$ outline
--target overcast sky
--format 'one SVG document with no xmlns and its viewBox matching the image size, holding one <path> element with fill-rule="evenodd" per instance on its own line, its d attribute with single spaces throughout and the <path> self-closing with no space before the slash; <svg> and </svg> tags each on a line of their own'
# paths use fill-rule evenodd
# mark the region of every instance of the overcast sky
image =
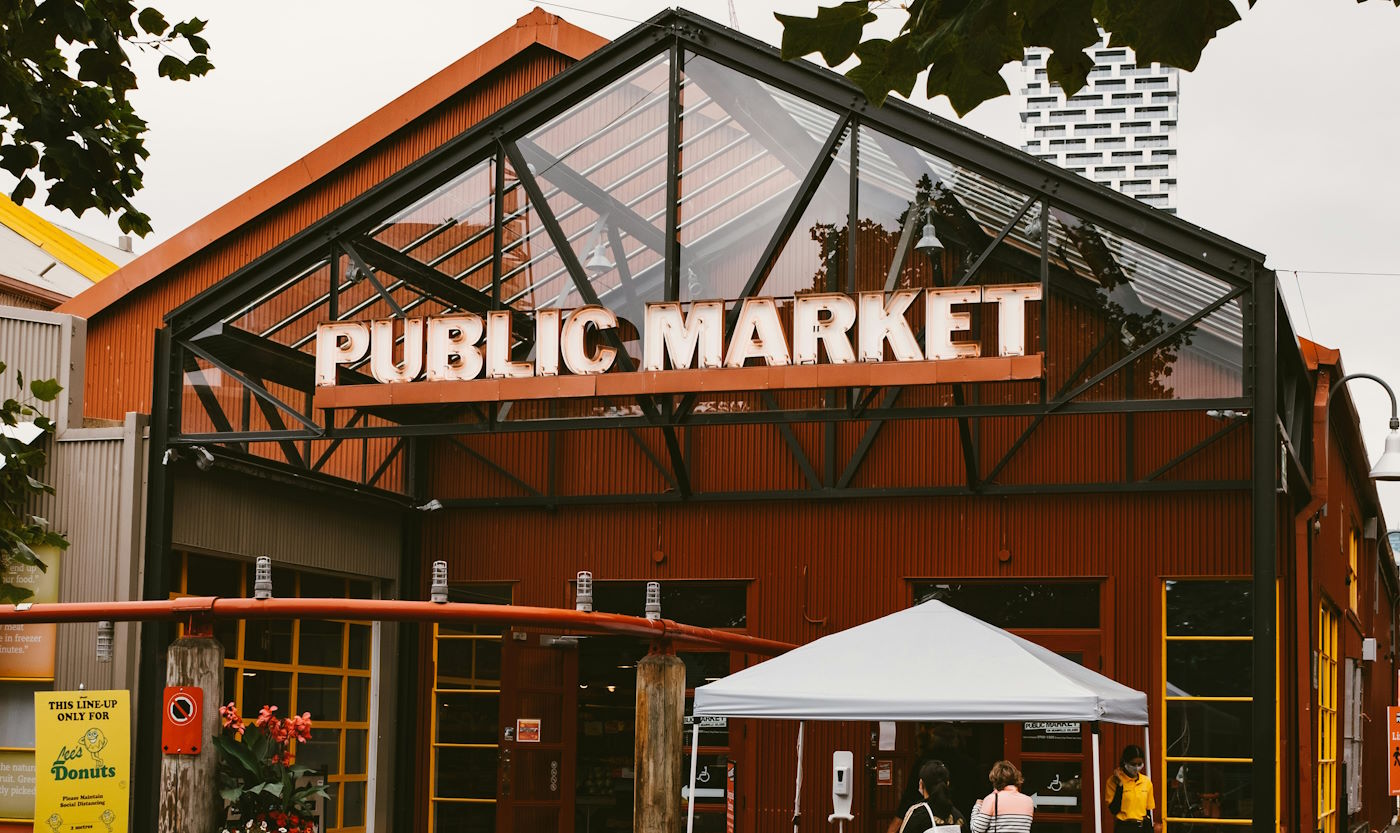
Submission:
<svg viewBox="0 0 1400 833">
<path fill-rule="evenodd" d="M 1297 333 L 1342 349 L 1347 370 L 1372 372 L 1400 384 L 1400 354 L 1389 344 L 1400 294 L 1400 88 L 1400 10 L 1384 0 L 1259 0 L 1252 10 L 1239 0 L 1243 18 L 1210 44 L 1197 71 L 1182 76 L 1179 118 L 1178 211 L 1183 218 L 1265 253 L 1280 276 Z M 142 252 L 238 195 L 506 28 L 536 4 L 522 0 L 459 2 L 419 0 L 242 0 L 236 3 L 163 0 L 157 4 L 171 21 L 193 15 L 207 19 L 215 71 L 205 78 L 180 85 L 155 78 L 153 60 L 143 61 L 135 108 L 150 124 L 144 188 L 136 203 L 154 218 L 155 233 L 135 246 Z M 572 0 L 541 6 L 605 37 L 615 37 L 670 4 L 643 0 Z M 775 44 L 781 34 L 772 11 L 811 14 L 817 0 L 734 0 L 740 30 Z M 962 121 L 970 127 L 1015 146 L 1019 139 L 1015 102 L 1006 98 L 984 104 Z M 1371 448 L 1378 454 L 1386 429 L 1388 402 L 1380 387 L 1364 381 L 1351 384 Z M 106 240 L 116 239 L 116 224 L 92 213 L 80 220 L 29 204 L 56 221 Z M 728 24 L 729 0 L 699 0 L 679 5 Z M 1381 486 L 1390 526 L 1400 526 L 1400 484 Z M 943 99 L 921 103 L 951 119 L 951 110 Z M 895 26 L 903 14 L 887 9 L 881 18 Z M 1015 89 L 1020 73 L 1010 68 L 1005 74 Z"/>
</svg>

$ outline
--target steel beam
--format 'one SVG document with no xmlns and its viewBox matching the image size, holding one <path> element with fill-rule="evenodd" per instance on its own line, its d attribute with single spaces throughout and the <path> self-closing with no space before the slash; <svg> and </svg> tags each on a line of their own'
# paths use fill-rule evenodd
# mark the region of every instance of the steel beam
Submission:
<svg viewBox="0 0 1400 833">
<path fill-rule="evenodd" d="M 1254 382 L 1251 414 L 1252 482 L 1251 519 L 1253 579 L 1252 700 L 1251 710 L 1253 807 L 1253 833 L 1272 833 L 1276 827 L 1276 779 L 1279 765 L 1277 729 L 1276 650 L 1276 606 L 1278 499 L 1276 492 L 1279 455 L 1276 430 L 1277 410 L 1277 284 L 1274 272 L 1261 269 L 1254 274 L 1254 291 L 1251 296 L 1252 361 Z"/>
</svg>

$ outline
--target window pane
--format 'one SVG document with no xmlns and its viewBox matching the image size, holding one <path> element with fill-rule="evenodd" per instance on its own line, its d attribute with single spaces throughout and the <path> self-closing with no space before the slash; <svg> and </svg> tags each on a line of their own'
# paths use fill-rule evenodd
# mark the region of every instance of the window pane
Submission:
<svg viewBox="0 0 1400 833">
<path fill-rule="evenodd" d="M 299 633 L 298 662 L 302 665 L 333 667 L 338 668 L 342 666 L 342 649 L 345 627 L 344 623 L 303 620 L 300 625 Z"/>
<path fill-rule="evenodd" d="M 346 598 L 346 582 L 344 578 L 317 573 L 301 572 L 300 577 L 299 596 L 303 598 Z"/>
<path fill-rule="evenodd" d="M 728 759 L 726 755 L 702 755 L 698 755 L 696 774 L 696 806 L 713 805 L 724 806 L 727 781 L 727 765 Z M 690 756 L 687 752 L 683 757 L 682 768 L 682 807 L 684 807 L 684 796 L 688 793 L 691 768 Z"/>
<path fill-rule="evenodd" d="M 438 748 L 436 752 L 437 760 L 433 795 L 441 797 L 471 797 L 494 798 L 496 794 L 497 749 L 483 749 Z"/>
<path fill-rule="evenodd" d="M 364 722 L 368 720 L 367 714 L 369 678 L 361 677 L 346 677 L 346 708 L 345 721 L 350 722 Z"/>
<path fill-rule="evenodd" d="M 193 554 L 188 554 L 187 559 L 187 593 L 196 596 L 218 596 L 225 597 L 242 595 L 241 578 L 245 564 L 236 561 Z"/>
<path fill-rule="evenodd" d="M 1247 758 L 1252 756 L 1251 703 L 1167 701 L 1167 756 Z"/>
<path fill-rule="evenodd" d="M 310 712 L 312 720 L 329 721 L 341 721 L 341 685 L 344 678 L 336 676 L 301 673 L 298 678 L 297 691 L 297 713 Z"/>
<path fill-rule="evenodd" d="M 716 628 L 742 628 L 746 626 L 746 584 L 735 583 L 665 582 L 661 586 L 661 604 L 663 617 L 687 624 Z M 597 611 L 643 616 L 645 605 L 645 582 L 609 581 L 594 581 L 594 606 Z"/>
<path fill-rule="evenodd" d="M 953 583 L 915 582 L 914 594 L 917 604 L 934 598 L 1000 628 L 1098 628 L 1100 584 L 1094 582 L 1074 582 L 1033 584 L 988 582 Z"/>
<path fill-rule="evenodd" d="M 1167 813 L 1168 817 L 1209 819 L 1216 818 L 1249 819 L 1253 811 L 1252 764 L 1172 763 L 1168 764 L 1167 801 Z M 1190 827 L 1191 833 L 1201 833 L 1194 827 Z"/>
<path fill-rule="evenodd" d="M 1247 636 L 1253 633 L 1252 583 L 1246 580 L 1202 581 L 1166 581 L 1166 604 L 1167 634 L 1175 636 L 1201 636 L 1210 635 Z"/>
<path fill-rule="evenodd" d="M 280 716 L 290 714 L 290 697 L 292 676 L 290 672 L 255 670 L 243 670 L 243 692 L 242 711 L 245 716 L 250 718 L 255 717 L 262 705 L 273 705 L 278 707 Z"/>
<path fill-rule="evenodd" d="M 339 815 L 338 810 L 338 799 L 340 784 L 336 783 L 326 783 L 327 794 L 323 801 L 325 827 L 329 829 L 338 826 Z"/>
<path fill-rule="evenodd" d="M 434 802 L 434 833 L 495 833 L 496 825 L 496 808 L 494 804 L 443 802 Z"/>
<path fill-rule="evenodd" d="M 1253 642 L 1167 642 L 1166 668 L 1167 676 L 1166 695 L 1170 697 L 1191 696 L 1251 696 L 1252 660 Z"/>
<path fill-rule="evenodd" d="M 342 790 L 344 797 L 341 824 L 347 827 L 364 825 L 365 807 L 366 783 L 361 780 L 342 783 Z"/>
<path fill-rule="evenodd" d="M 496 743 L 499 719 L 499 696 L 493 695 L 442 693 L 435 696 L 437 707 L 437 743 L 490 744 Z"/>
<path fill-rule="evenodd" d="M 244 658 L 253 661 L 290 664 L 292 660 L 292 622 L 287 620 L 262 620 L 250 619 L 245 622 Z"/>
<path fill-rule="evenodd" d="M 686 688 L 692 689 L 728 675 L 730 667 L 730 654 L 726 652 L 683 652 L 678 654 L 685 664 Z"/>
<path fill-rule="evenodd" d="M 344 753 L 344 769 L 346 774 L 350 775 L 365 774 L 367 769 L 367 752 L 368 734 L 367 730 L 345 730 L 344 735 L 345 746 Z"/>
<path fill-rule="evenodd" d="M 1093 374 L 1163 336 L 1173 333 L 1153 349 L 1079 396 L 1084 400 L 1185 399 L 1241 396 L 1243 391 L 1243 310 L 1238 297 L 1182 330 L 1177 326 L 1233 291 L 1231 284 L 1175 261 L 1128 238 L 1053 208 L 1048 226 L 1050 235 L 1052 304 L 1057 306 L 1052 319 L 1068 323 L 1073 338 L 1106 345 L 1096 364 L 1085 372 Z M 1081 379 L 1057 378 L 1054 366 L 1049 380 L 1052 391 L 1066 384 L 1078 385 Z M 1058 374 L 1067 374 L 1077 362 L 1062 362 Z"/>
<path fill-rule="evenodd" d="M 685 57 L 682 99 L 679 211 L 681 252 L 680 275 L 681 298 L 733 298 L 739 294 L 834 125 L 836 114 L 704 57 L 689 54 Z"/>
<path fill-rule="evenodd" d="M 1035 796 L 1035 810 L 1037 815 L 1044 813 L 1078 813 L 1081 809 L 1081 766 L 1080 762 L 1056 761 L 1023 761 L 1024 792 Z"/>
<path fill-rule="evenodd" d="M 783 299 L 800 292 L 821 291 L 844 291 L 846 283 L 851 141 L 849 131 L 835 150 L 835 157 L 791 234 L 775 259 L 772 268 L 756 294 Z"/>
<path fill-rule="evenodd" d="M 314 720 L 310 741 L 297 743 L 295 763 L 313 768 L 314 771 L 322 775 L 331 775 L 340 774 L 339 753 L 341 731 L 334 729 L 330 729 L 315 725 Z"/>
<path fill-rule="evenodd" d="M 480 163 L 382 225 L 373 233 L 376 240 L 475 288 L 489 291 L 491 279 L 494 175 L 493 160 L 487 160 Z M 346 289 L 340 303 L 342 310 L 373 302 L 376 296 L 374 287 L 361 287 L 364 281 L 351 283 Z M 416 293 L 399 298 L 399 303 L 410 307 L 422 304 Z M 386 287 L 391 287 L 399 281 L 384 280 Z"/>
<path fill-rule="evenodd" d="M 368 625 L 354 624 L 348 624 L 348 630 L 348 667 L 354 669 L 368 669 L 370 661 L 372 628 Z"/>
</svg>

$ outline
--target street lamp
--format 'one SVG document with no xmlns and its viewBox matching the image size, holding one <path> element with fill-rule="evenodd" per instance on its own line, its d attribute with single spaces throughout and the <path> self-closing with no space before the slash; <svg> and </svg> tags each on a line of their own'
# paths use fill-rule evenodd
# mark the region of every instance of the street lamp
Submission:
<svg viewBox="0 0 1400 833">
<path fill-rule="evenodd" d="M 1370 479 L 1378 481 L 1400 481 L 1400 409 L 1397 409 L 1397 399 L 1392 387 L 1375 375 L 1366 373 L 1355 373 L 1343 376 L 1329 394 L 1328 406 L 1330 410 L 1331 399 L 1350 380 L 1360 378 L 1369 379 L 1381 385 L 1389 396 L 1391 404 L 1391 415 L 1389 423 L 1390 432 L 1386 438 L 1383 453 L 1370 472 Z"/>
</svg>

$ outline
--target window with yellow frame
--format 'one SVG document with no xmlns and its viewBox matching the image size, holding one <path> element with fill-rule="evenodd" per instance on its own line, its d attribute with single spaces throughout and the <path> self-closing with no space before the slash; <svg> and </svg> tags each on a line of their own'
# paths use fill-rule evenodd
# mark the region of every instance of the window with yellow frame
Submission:
<svg viewBox="0 0 1400 833">
<path fill-rule="evenodd" d="M 1166 770 L 1161 774 L 1165 824 L 1175 833 L 1204 833 L 1252 824 L 1254 806 L 1252 720 L 1253 716 L 1252 681 L 1253 625 L 1252 582 L 1247 579 L 1165 580 L 1163 637 L 1165 740 L 1163 754 Z"/>
<path fill-rule="evenodd" d="M 1360 548 L 1359 543 L 1360 535 L 1354 527 L 1349 533 L 1347 582 L 1349 590 L 1349 607 L 1352 612 L 1359 615 L 1359 578 L 1358 561 Z"/>
<path fill-rule="evenodd" d="M 1318 831 L 1322 833 L 1337 833 L 1339 828 L 1338 807 L 1338 624 L 1339 615 L 1337 610 L 1324 601 L 1319 608 L 1318 625 L 1316 696 L 1318 709 L 1317 714 L 1316 758 Z"/>
<path fill-rule="evenodd" d="M 313 767 L 326 781 L 328 796 L 323 805 L 326 833 L 363 833 L 366 829 L 369 763 L 372 624 L 362 621 L 249 620 L 216 622 L 215 635 L 225 647 L 224 702 L 235 702 L 243 714 L 255 714 L 262 705 L 277 705 L 281 714 L 310 712 L 313 722 L 312 740 L 297 747 L 297 763 Z M 243 562 L 189 553 L 180 553 L 180 595 L 251 596 L 253 565 Z M 305 571 L 274 567 L 275 594 L 285 597 L 334 598 L 371 598 L 374 590 L 370 581 Z"/>
<path fill-rule="evenodd" d="M 430 754 L 429 833 L 495 833 L 496 785 L 501 678 L 501 627 L 434 624 L 432 728 Z M 449 587 L 450 600 L 486 604 L 510 604 L 513 597 L 511 584 L 454 584 Z"/>
</svg>

